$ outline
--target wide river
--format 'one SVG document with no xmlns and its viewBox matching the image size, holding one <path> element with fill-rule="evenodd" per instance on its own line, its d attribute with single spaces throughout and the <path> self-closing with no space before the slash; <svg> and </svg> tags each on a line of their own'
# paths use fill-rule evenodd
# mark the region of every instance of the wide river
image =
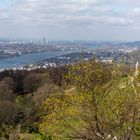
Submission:
<svg viewBox="0 0 140 140">
<path fill-rule="evenodd" d="M 4 59 L 0 59 L 0 69 L 2 68 L 6 68 L 19 67 L 27 64 L 31 64 L 36 62 L 40 60 L 42 60 L 53 57 L 59 56 L 70 53 L 71 52 L 64 51 L 60 51 L 62 52 L 43 52 L 39 53 L 27 54 L 23 55 L 10 58 Z"/>
</svg>

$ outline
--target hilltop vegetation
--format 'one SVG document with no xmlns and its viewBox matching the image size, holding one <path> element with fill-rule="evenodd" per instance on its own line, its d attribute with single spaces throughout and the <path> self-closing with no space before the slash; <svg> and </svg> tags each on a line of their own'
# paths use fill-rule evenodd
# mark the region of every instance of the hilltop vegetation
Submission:
<svg viewBox="0 0 140 140">
<path fill-rule="evenodd" d="M 43 140 L 99 140 L 105 139 L 110 140 L 134 140 L 140 139 L 140 125 L 139 121 L 140 117 L 140 75 L 134 78 L 134 69 L 123 65 L 123 64 L 118 65 L 114 64 L 108 65 L 93 61 L 86 62 L 80 62 L 76 64 L 55 68 L 51 68 L 46 70 L 30 71 L 31 72 L 24 71 L 6 71 L 0 74 L 0 135 L 1 139 L 10 139 L 34 140 L 38 139 Z"/>
</svg>

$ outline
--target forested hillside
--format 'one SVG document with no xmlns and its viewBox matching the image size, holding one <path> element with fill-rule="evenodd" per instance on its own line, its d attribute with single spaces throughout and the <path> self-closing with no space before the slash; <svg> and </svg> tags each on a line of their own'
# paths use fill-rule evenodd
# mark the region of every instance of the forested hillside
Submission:
<svg viewBox="0 0 140 140">
<path fill-rule="evenodd" d="M 26 71 L 5 71 L 0 73 L 0 139 L 5 140 L 70 140 L 136 140 L 140 139 L 140 75 L 134 75 L 135 68 L 126 66 L 123 64 L 105 64 L 93 61 L 89 61 L 87 62 L 81 62 L 67 66 L 52 68 L 46 70 Z"/>
</svg>

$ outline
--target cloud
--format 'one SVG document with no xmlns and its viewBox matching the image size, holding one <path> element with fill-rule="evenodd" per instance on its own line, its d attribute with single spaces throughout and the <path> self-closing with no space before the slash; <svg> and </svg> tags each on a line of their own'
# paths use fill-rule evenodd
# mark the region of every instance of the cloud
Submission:
<svg viewBox="0 0 140 140">
<path fill-rule="evenodd" d="M 105 29 L 109 29 L 118 30 L 118 26 L 122 30 L 132 30 L 135 26 L 138 27 L 140 23 L 139 14 L 140 16 L 140 8 L 139 10 L 140 0 L 19 0 L 5 0 L 4 5 L 2 0 L 0 0 L 0 28 L 1 30 L 4 26 L 7 30 L 7 36 L 10 35 L 11 37 L 14 31 L 16 33 L 12 36 L 26 36 L 26 34 L 30 35 L 31 37 L 35 37 L 34 32 L 36 32 L 36 36 L 40 37 L 42 35 L 46 35 L 52 38 L 56 36 L 58 37 L 61 31 L 61 37 L 68 36 L 66 33 L 70 33 L 69 37 L 70 36 L 77 37 L 74 35 L 76 31 L 79 31 L 79 37 L 84 38 L 81 35 L 80 31 L 85 32 L 89 31 L 89 32 L 93 31 L 93 34 L 97 33 L 99 28 Z M 0 36 L 6 35 L 6 33 L 1 31 Z M 20 31 L 18 28 L 15 27 L 20 27 Z M 95 28 L 97 32 L 94 32 Z M 22 34 L 22 29 L 24 31 Z M 88 35 L 87 38 L 88 40 Z"/>
</svg>

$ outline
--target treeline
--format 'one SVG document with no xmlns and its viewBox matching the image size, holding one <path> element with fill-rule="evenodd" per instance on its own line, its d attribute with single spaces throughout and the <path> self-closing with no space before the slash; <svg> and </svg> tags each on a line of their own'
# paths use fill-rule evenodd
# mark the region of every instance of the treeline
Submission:
<svg viewBox="0 0 140 140">
<path fill-rule="evenodd" d="M 36 126 L 34 126 L 34 123 L 38 121 L 40 117 L 41 110 L 41 106 L 40 106 L 45 99 L 52 93 L 55 91 L 59 91 L 59 89 L 61 86 L 62 80 L 63 75 L 68 72 L 68 68 L 64 66 L 62 67 L 54 68 L 50 68 L 46 70 L 43 69 L 30 71 L 21 71 L 7 70 L 0 73 L 0 138 L 2 137 L 8 139 L 13 132 L 14 131 L 16 132 L 18 128 L 20 132 L 21 131 L 30 132 L 35 131 L 35 132 L 38 130 Z M 43 88 L 43 93 L 42 91 Z"/>
<path fill-rule="evenodd" d="M 113 64 L 109 65 L 93 61 L 86 62 L 80 62 L 76 64 L 54 68 L 50 68 L 46 70 L 42 69 L 33 71 L 5 71 L 0 73 L 0 137 L 4 139 L 19 139 L 28 140 L 32 139 L 49 140 L 89 140 L 99 140 L 103 139 L 118 140 L 138 139 L 140 132 L 139 118 L 140 118 L 139 108 L 140 74 L 138 77 L 134 77 L 134 67 L 129 67 L 123 64 Z"/>
<path fill-rule="evenodd" d="M 21 94 L 25 94 L 28 91 L 30 92 L 31 91 L 26 89 L 26 85 L 29 84 L 34 84 L 32 83 L 36 81 L 41 82 L 43 79 L 44 78 L 40 76 L 46 73 L 47 73 L 49 77 L 48 77 L 51 82 L 59 86 L 61 86 L 62 80 L 63 75 L 64 75 L 68 72 L 68 68 L 65 66 L 61 66 L 63 67 L 51 68 L 46 69 L 48 70 L 43 69 L 37 70 L 28 71 L 24 70 L 25 71 L 15 70 L 17 71 L 13 70 L 6 70 L 2 72 L 0 72 L 0 79 L 1 83 L 7 83 L 4 85 L 8 84 L 8 86 L 13 86 L 11 87 L 17 95 Z M 41 85 L 38 83 L 40 85 L 36 86 L 38 87 Z M 30 87 L 30 85 L 27 86 Z"/>
</svg>

